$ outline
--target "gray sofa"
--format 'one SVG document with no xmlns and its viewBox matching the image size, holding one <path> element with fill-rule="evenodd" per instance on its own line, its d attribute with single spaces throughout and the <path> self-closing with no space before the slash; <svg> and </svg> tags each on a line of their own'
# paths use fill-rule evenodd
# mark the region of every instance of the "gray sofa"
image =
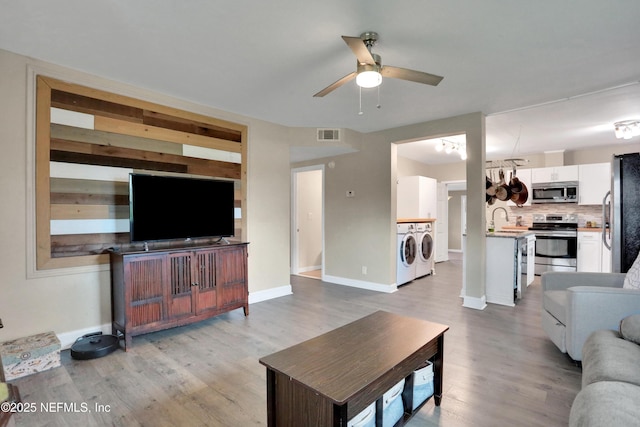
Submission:
<svg viewBox="0 0 640 427">
<path fill-rule="evenodd" d="M 612 330 L 601 330 L 593 332 L 585 342 L 582 352 L 582 388 L 576 397 L 571 408 L 569 427 L 619 427 L 640 426 L 640 347 L 637 343 L 640 338 L 640 314 L 622 320 L 634 319 L 633 331 L 626 330 L 629 334 Z"/>
<path fill-rule="evenodd" d="M 542 328 L 561 351 L 567 353 L 574 361 L 581 361 L 583 346 L 588 336 L 596 330 L 605 329 L 617 330 L 621 320 L 627 316 L 640 312 L 640 289 L 622 289 L 626 274 L 614 273 L 553 272 L 545 272 L 541 277 L 543 295 L 542 308 Z"/>
</svg>

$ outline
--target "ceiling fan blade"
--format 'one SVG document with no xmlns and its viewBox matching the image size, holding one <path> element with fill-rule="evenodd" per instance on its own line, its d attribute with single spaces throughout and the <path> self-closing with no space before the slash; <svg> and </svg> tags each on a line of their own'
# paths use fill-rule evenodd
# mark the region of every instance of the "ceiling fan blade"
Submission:
<svg viewBox="0 0 640 427">
<path fill-rule="evenodd" d="M 428 85 L 437 86 L 444 77 L 423 72 L 392 66 L 383 66 L 381 72 L 382 76 L 387 77 L 411 81 Z"/>
<path fill-rule="evenodd" d="M 314 95 L 314 97 L 322 97 L 328 94 L 338 88 L 347 83 L 355 78 L 357 74 L 356 72 L 352 72 L 333 83 L 327 87 L 323 89 Z"/>
<path fill-rule="evenodd" d="M 360 37 L 341 36 L 345 42 L 351 49 L 357 58 L 360 64 L 368 64 L 372 65 L 376 63 L 373 57 L 363 41 Z"/>
</svg>

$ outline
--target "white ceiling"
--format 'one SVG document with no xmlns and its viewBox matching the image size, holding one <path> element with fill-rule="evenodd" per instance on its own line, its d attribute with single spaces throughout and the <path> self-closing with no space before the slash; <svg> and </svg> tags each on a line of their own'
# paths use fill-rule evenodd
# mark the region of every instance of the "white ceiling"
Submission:
<svg viewBox="0 0 640 427">
<path fill-rule="evenodd" d="M 395 0 L 330 0 L 311 2 L 296 0 L 196 0 L 188 1 L 152 0 L 58 0 L 0 1 L 0 48 L 239 114 L 294 127 L 349 128 L 363 133 L 479 111 L 486 114 L 488 160 L 551 150 L 585 148 L 616 143 L 611 124 L 619 120 L 640 119 L 640 24 L 640 0 L 511 0 Z M 445 76 L 437 87 L 386 78 L 380 88 L 381 109 L 377 109 L 377 90 L 363 90 L 362 115 L 358 114 L 358 91 L 353 81 L 321 99 L 311 95 L 355 69 L 355 58 L 340 36 L 356 36 L 365 31 L 379 32 L 379 42 L 373 51 L 381 55 L 384 63 Z"/>
</svg>

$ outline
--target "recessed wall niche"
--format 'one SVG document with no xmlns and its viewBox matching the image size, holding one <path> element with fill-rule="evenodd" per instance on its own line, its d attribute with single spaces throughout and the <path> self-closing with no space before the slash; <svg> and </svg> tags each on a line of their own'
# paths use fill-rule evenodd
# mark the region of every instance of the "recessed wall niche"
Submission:
<svg viewBox="0 0 640 427">
<path fill-rule="evenodd" d="M 109 264 L 108 248 L 129 245 L 128 175 L 133 172 L 179 175 L 234 180 L 236 216 L 235 238 L 243 241 L 246 198 L 246 126 L 239 124 L 43 76 L 36 76 L 36 165 L 35 169 L 36 207 L 36 266 L 41 270 L 103 264 Z"/>
</svg>

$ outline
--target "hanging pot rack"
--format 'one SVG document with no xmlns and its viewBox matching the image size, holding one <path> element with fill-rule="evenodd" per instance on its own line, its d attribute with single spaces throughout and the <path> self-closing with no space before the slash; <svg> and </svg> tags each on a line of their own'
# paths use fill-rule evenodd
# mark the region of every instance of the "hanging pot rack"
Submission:
<svg viewBox="0 0 640 427">
<path fill-rule="evenodd" d="M 513 158 L 500 160 L 488 161 L 486 163 L 487 176 L 486 179 L 486 201 L 488 205 L 493 205 L 497 200 L 506 201 L 510 200 L 521 208 L 528 199 L 528 190 L 525 184 L 520 181 L 516 175 L 516 169 L 527 164 L 529 160 Z M 504 169 L 511 170 L 508 180 L 505 180 Z M 494 177 L 495 169 L 499 169 L 498 174 L 499 178 L 497 181 Z"/>
<path fill-rule="evenodd" d="M 500 168 L 509 169 L 513 169 L 524 166 L 529 162 L 529 160 L 520 158 L 511 158 L 507 159 L 486 161 L 486 169 Z"/>
</svg>

